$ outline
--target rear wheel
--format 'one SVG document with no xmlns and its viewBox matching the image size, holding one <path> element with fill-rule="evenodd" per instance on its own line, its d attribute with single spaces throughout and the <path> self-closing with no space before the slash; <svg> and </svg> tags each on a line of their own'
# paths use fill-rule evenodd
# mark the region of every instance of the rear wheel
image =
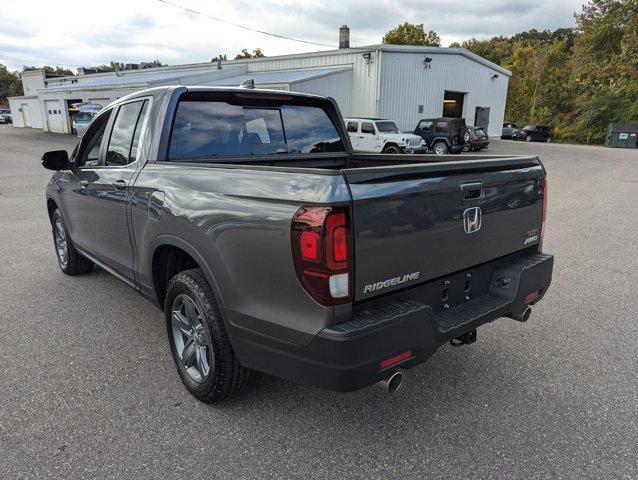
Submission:
<svg viewBox="0 0 638 480">
<path fill-rule="evenodd" d="M 201 269 L 192 269 L 178 273 L 169 283 L 165 303 L 165 314 L 168 337 L 171 350 L 180 378 L 189 392 L 200 401 L 210 403 L 221 402 L 242 390 L 248 383 L 252 375 L 252 370 L 242 366 L 237 359 L 233 350 L 213 292 Z"/>
<path fill-rule="evenodd" d="M 448 153 L 448 148 L 445 142 L 439 141 L 434 144 L 433 149 L 434 153 L 438 155 L 443 155 Z"/>
<path fill-rule="evenodd" d="M 552 139 L 549 135 L 546 140 L 547 143 L 551 143 L 552 141 Z"/>
<path fill-rule="evenodd" d="M 76 275 L 86 273 L 92 270 L 94 265 L 92 261 L 79 254 L 72 243 L 69 233 L 60 210 L 56 209 L 51 218 L 53 233 L 54 244 L 58 263 L 62 272 L 68 275 Z"/>
</svg>

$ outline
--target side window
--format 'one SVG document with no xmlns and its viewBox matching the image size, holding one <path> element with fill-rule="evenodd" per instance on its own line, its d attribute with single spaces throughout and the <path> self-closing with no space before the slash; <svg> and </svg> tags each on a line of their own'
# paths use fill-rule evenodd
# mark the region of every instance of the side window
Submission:
<svg viewBox="0 0 638 480">
<path fill-rule="evenodd" d="M 374 134 L 375 132 L 374 125 L 371 123 L 364 122 L 361 126 L 361 133 L 364 134 Z"/>
<path fill-rule="evenodd" d="M 419 124 L 418 128 L 421 130 L 430 131 L 431 131 L 433 126 L 433 122 L 424 120 L 422 120 Z"/>
<path fill-rule="evenodd" d="M 138 158 L 138 151 L 141 138 L 142 131 L 144 126 L 144 122 L 149 105 L 149 101 L 144 101 L 141 112 L 138 118 L 137 124 L 134 135 L 131 147 L 130 159 L 130 163 L 135 162 Z"/>
<path fill-rule="evenodd" d="M 110 110 L 100 115 L 92 124 L 84 135 L 81 141 L 80 154 L 76 162 L 76 166 L 80 167 L 83 166 L 93 167 L 98 165 L 99 161 L 99 156 L 102 143 L 104 136 L 104 132 L 111 114 Z"/>
<path fill-rule="evenodd" d="M 437 122 L 436 125 L 435 132 L 438 133 L 445 133 L 447 129 L 447 122 Z"/>
<path fill-rule="evenodd" d="M 358 129 L 358 122 L 347 122 L 347 129 L 348 133 L 357 133 Z"/>
<path fill-rule="evenodd" d="M 105 164 L 109 166 L 124 166 L 136 160 L 137 152 L 137 143 L 133 151 L 134 136 L 139 143 L 139 135 L 135 135 L 138 122 L 142 110 L 146 102 L 140 101 L 123 104 L 118 110 L 111 134 L 106 155 Z"/>
</svg>

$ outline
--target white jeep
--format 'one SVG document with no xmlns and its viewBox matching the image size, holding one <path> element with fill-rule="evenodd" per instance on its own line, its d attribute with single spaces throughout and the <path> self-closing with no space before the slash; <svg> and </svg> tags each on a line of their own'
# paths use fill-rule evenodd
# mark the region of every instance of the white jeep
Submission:
<svg viewBox="0 0 638 480">
<path fill-rule="evenodd" d="M 401 133 L 398 128 L 395 122 L 391 120 L 375 118 L 347 118 L 344 119 L 352 147 L 355 152 L 382 153 L 394 154 L 407 153 L 412 153 L 418 150 L 424 150 L 423 139 L 419 136 L 409 133 Z"/>
</svg>

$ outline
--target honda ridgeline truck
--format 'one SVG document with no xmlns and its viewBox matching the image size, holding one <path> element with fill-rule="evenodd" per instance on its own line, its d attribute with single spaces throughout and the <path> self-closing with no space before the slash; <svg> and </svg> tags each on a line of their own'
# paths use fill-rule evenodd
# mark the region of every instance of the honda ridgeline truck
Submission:
<svg viewBox="0 0 638 480">
<path fill-rule="evenodd" d="M 354 155 L 339 110 L 333 100 L 317 96 L 252 89 L 173 86 L 140 91 L 116 101 L 98 113 L 70 157 L 66 151 L 46 152 L 42 159 L 43 166 L 54 171 L 45 193 L 58 263 L 64 274 L 85 274 L 96 264 L 131 286 L 164 311 L 169 345 L 183 384 L 197 399 L 218 403 L 245 387 L 254 370 L 336 391 L 351 391 L 378 382 L 392 392 L 401 384 L 404 370 L 428 359 L 445 341 L 460 345 L 474 342 L 477 327 L 505 316 L 524 322 L 550 285 L 554 257 L 541 250 L 547 205 L 546 173 L 538 157 L 453 156 Z"/>
</svg>

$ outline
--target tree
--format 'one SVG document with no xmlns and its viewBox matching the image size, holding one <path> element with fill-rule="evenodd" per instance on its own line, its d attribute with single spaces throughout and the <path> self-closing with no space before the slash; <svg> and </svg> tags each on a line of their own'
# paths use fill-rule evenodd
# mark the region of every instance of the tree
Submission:
<svg viewBox="0 0 638 480">
<path fill-rule="evenodd" d="M 0 105 L 6 106 L 8 104 L 7 97 L 16 96 L 24 95 L 21 81 L 17 72 L 9 72 L 5 65 L 0 64 Z"/>
<path fill-rule="evenodd" d="M 264 55 L 260 48 L 257 48 L 252 51 L 252 53 L 247 49 L 243 49 L 240 53 L 235 56 L 235 59 L 240 59 L 253 58 L 264 57 Z"/>
<path fill-rule="evenodd" d="M 74 75 L 73 71 L 67 68 L 57 66 L 53 67 L 46 65 L 42 67 L 30 66 L 23 66 L 23 71 L 30 71 L 34 70 L 43 69 L 46 74 L 55 75 L 59 75 L 63 76 Z"/>
<path fill-rule="evenodd" d="M 406 22 L 387 32 L 382 39 L 382 43 L 387 44 L 407 45 L 426 46 L 441 46 L 441 38 L 433 31 L 425 32 L 423 24 L 413 24 Z"/>
<path fill-rule="evenodd" d="M 215 63 L 221 61 L 226 61 L 227 59 L 227 55 L 225 54 L 221 55 L 218 55 L 214 57 L 211 59 L 211 63 Z"/>
</svg>

